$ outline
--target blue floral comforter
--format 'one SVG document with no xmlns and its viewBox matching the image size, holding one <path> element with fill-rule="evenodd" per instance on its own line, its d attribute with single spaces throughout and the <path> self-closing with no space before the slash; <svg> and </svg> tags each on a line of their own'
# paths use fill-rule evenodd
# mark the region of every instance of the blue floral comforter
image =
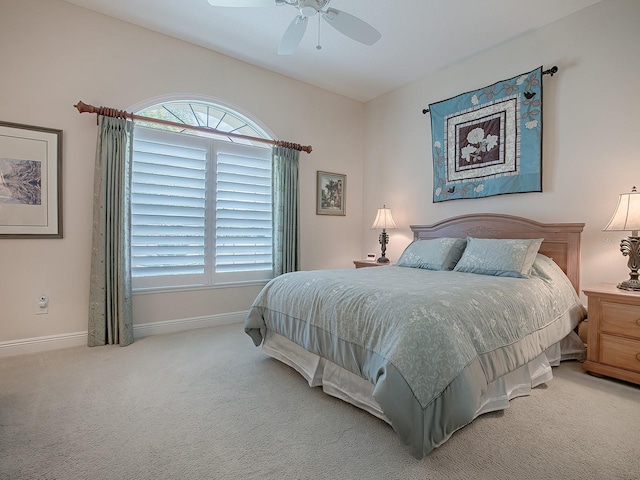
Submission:
<svg viewBox="0 0 640 480">
<path fill-rule="evenodd" d="M 422 458 L 459 428 L 473 420 L 480 398 L 490 382 L 530 361 L 567 335 L 587 314 L 568 279 L 550 259 L 538 254 L 530 278 L 512 278 L 391 266 L 380 268 L 294 272 L 277 277 L 266 285 L 256 299 L 246 320 L 245 330 L 259 346 L 267 329 L 284 336 L 306 349 L 374 383 L 374 399 L 379 403 L 394 429 L 415 457 Z"/>
</svg>

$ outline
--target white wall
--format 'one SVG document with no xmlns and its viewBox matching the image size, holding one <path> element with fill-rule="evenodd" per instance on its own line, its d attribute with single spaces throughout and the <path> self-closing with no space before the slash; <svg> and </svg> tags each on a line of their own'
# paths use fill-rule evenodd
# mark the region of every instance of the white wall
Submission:
<svg viewBox="0 0 640 480">
<path fill-rule="evenodd" d="M 78 114 L 72 105 L 78 101 L 126 109 L 148 99 L 174 93 L 212 96 L 251 113 L 282 139 L 314 146 L 313 154 L 301 156 L 302 262 L 304 269 L 348 267 L 368 251 L 378 252 L 377 233 L 368 229 L 378 207 L 385 203 L 392 208 L 400 229 L 392 231 L 388 255 L 394 261 L 411 238 L 408 224 L 429 223 L 468 212 L 495 212 L 526 216 L 544 222 L 586 222 L 582 253 L 582 286 L 627 278 L 626 260 L 617 249 L 622 234 L 600 232 L 615 208 L 617 195 L 640 183 L 640 167 L 635 139 L 640 128 L 637 112 L 640 102 L 640 64 L 636 61 L 640 44 L 640 3 L 635 0 L 607 0 L 535 32 L 531 32 L 364 105 L 204 49 L 55 0 L 1 0 L 0 5 L 0 120 L 64 130 L 64 240 L 0 240 L 0 349 L 32 339 L 69 336 L 86 330 L 91 232 L 92 182 L 96 127 L 95 116 Z M 431 103 L 541 66 L 559 65 L 557 76 L 544 78 L 544 131 L 543 192 L 432 204 L 430 119 L 420 111 Z M 135 324 L 153 332 L 153 322 L 213 316 L 229 317 L 248 308 L 259 287 L 238 288 L 143 295 L 134 297 Z M 315 176 L 317 169 L 348 174 L 347 217 L 315 216 Z M 49 315 L 35 315 L 36 299 L 41 293 L 50 296 Z M 420 49 L 409 52 L 420 62 Z"/>
<path fill-rule="evenodd" d="M 619 252 L 619 240 L 628 233 L 601 231 L 613 214 L 619 193 L 628 192 L 633 185 L 640 185 L 640 156 L 636 147 L 640 126 L 640 63 L 638 59 L 640 44 L 640 3 L 636 0 L 606 0 L 537 31 L 529 33 L 370 102 L 366 105 L 366 133 L 364 217 L 373 221 L 376 207 L 385 203 L 392 208 L 394 218 L 401 228 L 392 231 L 388 254 L 395 261 L 411 238 L 410 224 L 432 223 L 447 217 L 469 213 L 495 212 L 522 216 L 543 222 L 586 222 L 582 241 L 581 285 L 585 287 L 601 282 L 616 282 L 628 278 L 627 259 Z M 559 71 L 555 76 L 543 76 L 544 117 L 543 174 L 543 192 L 433 203 L 430 118 L 421 111 L 430 104 L 531 70 L 541 65 L 547 68 L 557 64 Z M 377 234 L 364 227 L 363 251 L 377 249 Z M 419 62 L 421 53 L 417 47 L 412 53 Z"/>
<path fill-rule="evenodd" d="M 1 0 L 0 7 L 0 120 L 63 130 L 63 193 L 64 239 L 0 240 L 0 348 L 46 336 L 63 337 L 75 332 L 86 332 L 91 235 L 93 172 L 96 131 L 96 115 L 80 114 L 72 107 L 76 101 L 125 109 L 151 98 L 177 93 L 212 97 L 250 113 L 282 139 L 313 146 L 313 154 L 301 154 L 302 268 L 352 267 L 352 260 L 359 257 L 362 233 L 363 104 L 177 40 L 56 0 Z M 243 287 L 135 296 L 133 301 L 136 326 L 160 321 L 228 315 L 247 310 L 260 287 Z M 347 174 L 347 217 L 315 216 L 316 170 Z M 42 293 L 50 298 L 48 315 L 35 315 L 37 298 Z"/>
</svg>

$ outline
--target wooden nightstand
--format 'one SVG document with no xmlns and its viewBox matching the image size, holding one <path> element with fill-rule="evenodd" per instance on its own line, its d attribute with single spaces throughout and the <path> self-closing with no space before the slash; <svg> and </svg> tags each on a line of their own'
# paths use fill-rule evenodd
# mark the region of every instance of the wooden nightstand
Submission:
<svg viewBox="0 0 640 480">
<path fill-rule="evenodd" d="M 387 266 L 391 264 L 389 263 L 377 263 L 376 261 L 360 260 L 354 260 L 353 262 L 355 266 L 355 268 L 376 267 L 381 266 Z"/>
<path fill-rule="evenodd" d="M 640 293 L 621 290 L 614 285 L 603 285 L 590 289 L 583 290 L 588 298 L 588 321 L 589 325 L 588 334 L 587 360 L 583 364 L 583 369 L 591 373 L 609 376 L 630 382 L 640 384 Z"/>
</svg>

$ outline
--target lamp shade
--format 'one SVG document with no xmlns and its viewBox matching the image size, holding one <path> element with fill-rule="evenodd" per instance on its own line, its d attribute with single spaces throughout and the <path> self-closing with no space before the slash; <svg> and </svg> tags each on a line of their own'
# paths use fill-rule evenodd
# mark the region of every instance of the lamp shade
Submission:
<svg viewBox="0 0 640 480">
<path fill-rule="evenodd" d="M 391 209 L 383 205 L 383 208 L 379 208 L 371 229 L 388 229 L 397 228 L 397 227 L 392 217 Z"/>
<path fill-rule="evenodd" d="M 604 229 L 604 231 L 633 231 L 632 236 L 638 236 L 636 231 L 640 230 L 640 194 L 634 185 L 630 193 L 620 194 L 618 204 L 612 218 Z"/>
</svg>

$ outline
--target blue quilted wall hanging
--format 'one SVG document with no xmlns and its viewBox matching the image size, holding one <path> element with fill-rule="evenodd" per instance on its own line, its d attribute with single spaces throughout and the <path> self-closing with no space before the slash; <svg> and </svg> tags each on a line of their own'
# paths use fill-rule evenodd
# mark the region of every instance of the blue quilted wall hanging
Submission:
<svg viewBox="0 0 640 480">
<path fill-rule="evenodd" d="M 485 197 L 504 194 L 542 191 L 542 66 L 534 70 L 480 89 L 429 105 L 431 120 L 433 159 L 433 203 L 456 199 Z"/>
</svg>

